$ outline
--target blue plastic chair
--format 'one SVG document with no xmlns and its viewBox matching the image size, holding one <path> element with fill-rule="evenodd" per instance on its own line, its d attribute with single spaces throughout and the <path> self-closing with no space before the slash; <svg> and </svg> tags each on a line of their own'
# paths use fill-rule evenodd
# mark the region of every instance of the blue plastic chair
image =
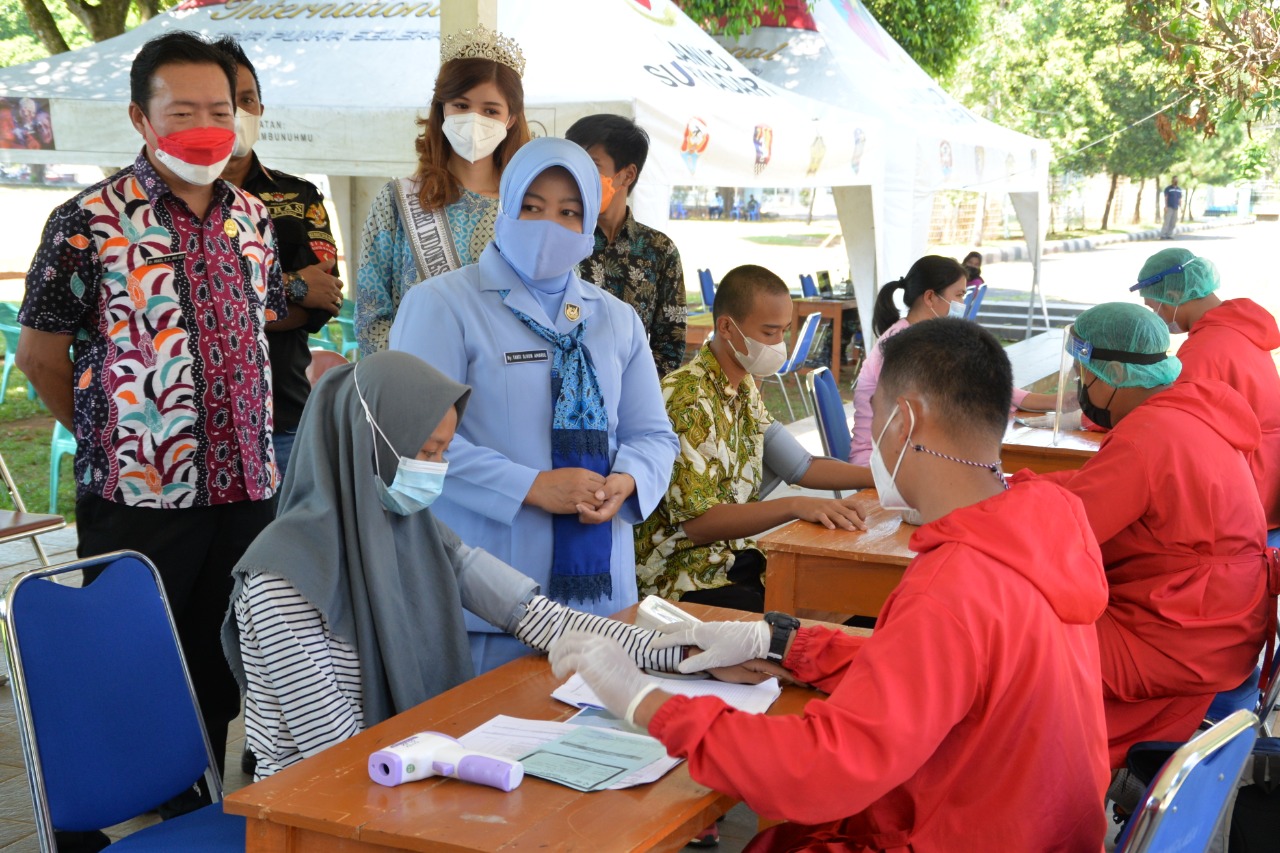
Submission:
<svg viewBox="0 0 1280 853">
<path fill-rule="evenodd" d="M 0 607 L 12 678 L 18 729 L 34 805 L 37 831 L 42 851 L 55 851 L 54 829 L 87 832 L 118 824 L 149 811 L 191 787 L 202 776 L 214 802 L 209 806 L 139 831 L 110 846 L 112 851 L 244 851 L 246 836 L 245 818 L 222 813 L 220 780 L 159 575 L 145 556 L 126 551 L 23 573 L 13 580 Z M 58 576 L 88 569 L 102 572 L 83 588 L 55 581 Z"/>
<path fill-rule="evenodd" d="M 803 297 L 808 298 L 816 298 L 820 295 L 812 275 L 806 274 L 800 274 L 799 278 Z"/>
<path fill-rule="evenodd" d="M 703 301 L 705 309 L 709 311 L 713 309 L 715 286 L 713 278 L 709 269 L 699 269 L 698 273 Z"/>
<path fill-rule="evenodd" d="M 842 400 L 836 383 L 829 369 L 825 367 L 820 367 L 810 372 L 807 379 L 824 455 L 841 460 L 848 460 L 851 449 L 851 435 Z M 843 497 L 841 490 L 834 490 L 834 496 L 838 499 Z"/>
<path fill-rule="evenodd" d="M 766 377 L 762 380 L 777 379 L 784 395 L 790 419 L 794 421 L 794 412 L 790 403 L 784 379 L 789 374 L 794 376 L 806 414 L 808 410 L 808 403 L 797 372 L 808 358 L 821 314 L 815 311 L 805 318 L 794 338 L 795 342 L 790 356 L 774 376 Z"/>
<path fill-rule="evenodd" d="M 51 442 L 50 476 L 49 487 L 49 511 L 52 515 L 57 513 L 57 496 L 59 481 L 61 460 L 63 455 L 69 454 L 74 457 L 77 449 L 77 443 L 74 435 L 59 422 L 55 421 Z"/>
<path fill-rule="evenodd" d="M 1277 640 L 1277 652 L 1272 658 L 1270 671 L 1265 677 L 1261 666 L 1257 667 L 1237 688 L 1217 694 L 1206 713 L 1203 728 L 1211 725 L 1239 710 L 1250 710 L 1259 718 L 1264 736 L 1272 735 L 1269 719 L 1272 710 L 1280 699 L 1280 636 Z"/>
<path fill-rule="evenodd" d="M 1258 735 L 1258 718 L 1249 711 L 1238 711 L 1177 749 L 1170 757 L 1144 794 L 1143 804 L 1127 825 L 1116 846 L 1117 853 L 1155 853 L 1159 851 L 1207 851 L 1213 834 L 1234 793 Z"/>
<path fill-rule="evenodd" d="M 982 284 L 977 287 L 972 289 L 966 294 L 965 301 L 965 309 L 964 318 L 972 321 L 976 321 L 987 290 L 987 284 Z"/>
</svg>

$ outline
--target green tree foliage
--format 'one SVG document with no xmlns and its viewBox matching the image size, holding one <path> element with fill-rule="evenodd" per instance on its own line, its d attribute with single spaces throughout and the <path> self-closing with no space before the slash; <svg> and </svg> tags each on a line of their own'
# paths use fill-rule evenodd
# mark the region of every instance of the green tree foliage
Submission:
<svg viewBox="0 0 1280 853">
<path fill-rule="evenodd" d="M 980 0 L 864 0 L 864 4 L 890 36 L 930 75 L 939 79 L 947 79 L 973 44 L 982 38 L 979 22 Z"/>
<path fill-rule="evenodd" d="M 944 79 L 954 69 L 973 39 L 981 0 L 863 0 L 865 6 L 885 29 L 928 74 Z M 677 0 L 685 12 L 709 32 L 736 37 L 749 32 L 761 24 L 762 14 L 781 16 L 785 0 Z"/>
<path fill-rule="evenodd" d="M 1159 43 L 1164 58 L 1163 71 L 1172 86 L 1190 97 L 1194 109 L 1182 115 L 1179 124 L 1212 133 L 1219 121 L 1230 121 L 1242 114 L 1252 119 L 1262 118 L 1280 105 L 1280 4 L 1270 0 L 1127 0 L 1128 10 L 1135 24 Z"/>
<path fill-rule="evenodd" d="M 0 67 L 29 62 L 115 36 L 162 11 L 176 5 L 179 0 L 47 0 L 6 0 L 0 3 Z"/>
<path fill-rule="evenodd" d="M 0 66 L 8 66 L 32 61 L 50 55 L 50 51 L 36 34 L 22 5 L 17 2 L 0 2 Z M 50 3 L 46 8 L 62 37 L 67 48 L 79 47 L 91 42 L 86 31 L 70 14 L 62 3 Z"/>
</svg>

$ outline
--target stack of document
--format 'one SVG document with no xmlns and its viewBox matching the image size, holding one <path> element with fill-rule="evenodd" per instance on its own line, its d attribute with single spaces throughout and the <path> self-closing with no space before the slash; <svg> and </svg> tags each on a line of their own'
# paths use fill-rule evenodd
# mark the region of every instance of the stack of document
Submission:
<svg viewBox="0 0 1280 853">
<path fill-rule="evenodd" d="M 467 748 L 521 761 L 525 772 L 582 791 L 626 788 L 655 781 L 683 760 L 668 756 L 663 746 L 654 738 L 627 730 L 626 724 L 603 711 L 599 699 L 576 674 L 551 694 L 555 699 L 585 710 L 566 723 L 498 716 L 458 739 Z M 731 706 L 752 713 L 764 713 L 780 695 L 781 687 L 775 678 L 757 685 L 743 685 L 714 681 L 684 681 L 653 677 L 664 691 L 685 696 L 718 696 Z"/>
</svg>

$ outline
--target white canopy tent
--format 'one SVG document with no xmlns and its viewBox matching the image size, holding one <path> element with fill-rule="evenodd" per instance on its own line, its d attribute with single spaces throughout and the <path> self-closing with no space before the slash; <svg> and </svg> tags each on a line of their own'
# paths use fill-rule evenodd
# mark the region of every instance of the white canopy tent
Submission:
<svg viewBox="0 0 1280 853">
<path fill-rule="evenodd" d="M 284 0 L 192 0 L 112 40 L 25 65 L 0 70 L 0 99 L 35 99 L 53 132 L 49 149 L 0 149 L 0 162 L 68 162 L 116 166 L 133 160 L 141 141 L 127 120 L 128 72 L 133 56 L 145 41 L 170 29 L 190 29 L 214 38 L 227 33 L 239 39 L 258 70 L 266 111 L 257 150 L 265 163 L 287 171 L 330 175 L 331 203 L 350 256 L 354 251 L 352 223 L 360 224 L 373 194 L 387 177 L 413 173 L 415 120 L 429 100 L 439 64 L 439 6 L 423 0 L 291 3 Z M 604 111 L 634 116 L 653 140 L 638 196 L 642 208 L 666 217 L 668 188 L 674 184 L 856 187 L 865 225 L 851 241 L 875 256 L 869 187 L 881 181 L 885 146 L 880 121 L 790 92 L 756 78 L 668 0 L 500 0 L 498 27 L 519 42 L 528 61 L 524 79 L 527 117 L 535 134 L 561 135 L 578 117 Z"/>
<path fill-rule="evenodd" d="M 718 39 L 753 72 L 778 86 L 882 119 L 891 156 L 886 158 L 880 222 L 884 266 L 876 265 L 878 279 L 854 278 L 860 303 L 870 305 L 878 285 L 905 274 L 912 262 L 924 253 L 935 191 L 950 189 L 1008 193 L 1023 228 L 1033 266 L 1032 297 L 1026 324 L 1029 335 L 1037 297 L 1048 328 L 1048 320 L 1039 288 L 1043 241 L 1047 223 L 1048 164 L 1051 152 L 1048 142 L 1016 133 L 977 116 L 943 91 L 878 24 L 859 0 L 817 0 L 810 11 L 805 0 L 788 0 L 785 20 L 758 28 L 740 39 Z M 834 191 L 839 218 L 846 235 L 861 222 L 860 200 L 838 186 Z M 861 312 L 866 340 L 870 340 L 870 310 Z"/>
</svg>

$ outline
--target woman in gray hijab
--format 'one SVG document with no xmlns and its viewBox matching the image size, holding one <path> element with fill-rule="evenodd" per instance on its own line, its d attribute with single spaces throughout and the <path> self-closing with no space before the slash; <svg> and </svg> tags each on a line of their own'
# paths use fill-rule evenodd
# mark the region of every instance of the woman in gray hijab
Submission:
<svg viewBox="0 0 1280 853">
<path fill-rule="evenodd" d="M 386 351 L 327 372 L 313 392 L 304 411 L 275 521 L 258 537 L 235 568 L 232 606 L 223 627 L 223 647 L 246 696 L 246 742 L 257 760 L 255 778 L 264 777 L 473 677 L 463 607 L 542 652 L 566 629 L 587 630 L 619 638 L 642 667 L 675 672 L 681 650 L 650 650 L 652 632 L 572 609 L 541 596 L 537 583 L 484 551 L 466 545 L 427 509 L 444 482 L 444 454 L 471 392 L 413 355 Z"/>
</svg>

